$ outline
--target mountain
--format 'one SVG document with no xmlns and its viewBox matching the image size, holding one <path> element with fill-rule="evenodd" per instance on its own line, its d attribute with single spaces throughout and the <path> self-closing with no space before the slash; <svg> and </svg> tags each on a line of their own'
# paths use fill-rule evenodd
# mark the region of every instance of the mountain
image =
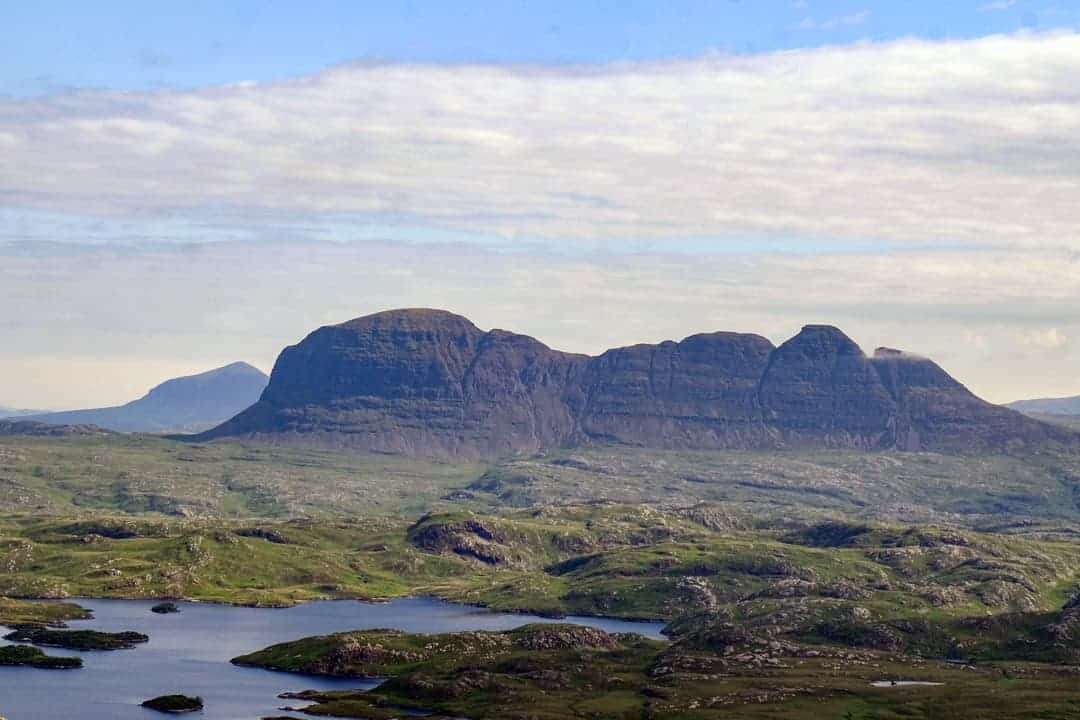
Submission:
<svg viewBox="0 0 1080 720">
<path fill-rule="evenodd" d="M 144 397 L 121 406 L 96 409 L 78 410 L 27 416 L 19 419 L 59 425 L 93 425 L 119 432 L 151 432 L 184 431 L 195 432 L 212 427 L 255 403 L 267 384 L 268 378 L 263 372 L 242 361 L 196 375 L 169 380 L 153 388 Z"/>
<path fill-rule="evenodd" d="M 870 358 L 848 337 L 832 326 L 811 325 L 778 347 L 759 335 L 718 332 L 691 336 L 681 341 L 612 349 L 597 357 L 558 352 L 529 337 L 502 330 L 482 331 L 465 318 L 437 309 L 391 310 L 317 330 L 280 354 L 260 402 L 196 439 L 239 437 L 318 444 L 415 455 L 489 457 L 592 443 L 612 443 L 672 449 L 761 448 L 837 448 L 925 450 L 960 453 L 1033 451 L 1051 445 L 1080 449 L 1080 435 L 980 400 L 929 359 L 883 347 Z"/>
<path fill-rule="evenodd" d="M 43 411 L 39 410 L 32 410 L 12 408 L 3 406 L 0 406 L 0 419 L 7 419 L 42 414 Z"/>
<path fill-rule="evenodd" d="M 1080 396 L 1061 398 L 1048 398 L 1016 401 L 1006 406 L 1010 408 L 1027 414 L 1080 416 Z"/>
</svg>

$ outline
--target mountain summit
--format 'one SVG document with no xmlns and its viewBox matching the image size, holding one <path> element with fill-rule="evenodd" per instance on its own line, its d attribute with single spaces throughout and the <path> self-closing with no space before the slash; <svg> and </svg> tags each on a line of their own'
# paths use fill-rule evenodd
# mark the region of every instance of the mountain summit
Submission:
<svg viewBox="0 0 1080 720">
<path fill-rule="evenodd" d="M 682 341 L 612 349 L 596 357 L 558 352 L 530 337 L 502 330 L 482 331 L 467 319 L 441 310 L 409 309 L 383 312 L 317 330 L 280 354 L 260 402 L 198 438 L 248 437 L 283 442 L 304 442 L 415 455 L 485 457 L 591 443 L 613 443 L 662 448 L 781 448 L 820 447 L 981 452 L 1030 451 L 1052 444 L 1080 447 L 1080 436 L 982 401 L 929 359 L 882 347 L 870 358 L 838 328 L 812 324 L 778 347 L 759 335 L 720 332 L 690 336 Z"/>
<path fill-rule="evenodd" d="M 150 390 L 144 397 L 121 406 L 95 409 L 78 410 L 27 416 L 19 419 L 58 425 L 93 425 L 120 432 L 200 431 L 214 426 L 257 401 L 268 380 L 266 374 L 245 362 L 239 362 L 195 375 L 168 380 Z"/>
</svg>

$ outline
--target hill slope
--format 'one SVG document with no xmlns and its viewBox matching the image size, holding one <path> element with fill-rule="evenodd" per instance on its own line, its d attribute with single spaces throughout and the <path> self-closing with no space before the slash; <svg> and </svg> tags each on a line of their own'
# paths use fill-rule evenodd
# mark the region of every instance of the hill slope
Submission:
<svg viewBox="0 0 1080 720">
<path fill-rule="evenodd" d="M 1012 409 L 1029 414 L 1052 415 L 1073 415 L 1080 416 L 1080 395 L 1075 397 L 1023 400 L 1010 403 L 1006 406 Z"/>
<path fill-rule="evenodd" d="M 833 448 L 928 450 L 947 452 L 1005 452 L 1038 450 L 1048 445 L 1080 448 L 1080 435 L 982 401 L 930 360 L 883 347 L 871 358 L 834 326 L 811 325 L 777 348 L 759 335 L 728 333 L 697 334 L 681 341 L 614 349 L 595 357 L 558 352 L 529 337 L 501 330 L 482 331 L 466 319 L 442 310 L 393 310 L 318 329 L 280 355 L 260 402 L 199 438 L 250 437 L 428 456 L 496 456 L 593 443 L 611 443 L 660 448 Z"/>
<path fill-rule="evenodd" d="M 111 435 L 110 431 L 91 424 L 55 424 L 39 422 L 20 418 L 10 418 L 8 419 L 0 419 L 0 437 L 49 437 L 53 438 L 75 436 L 104 436 Z"/>
<path fill-rule="evenodd" d="M 24 417 L 20 419 L 60 425 L 93 425 L 120 432 L 199 431 L 213 426 L 234 415 L 257 401 L 268 380 L 263 372 L 243 362 L 240 362 L 196 375 L 169 380 L 155 387 L 144 397 L 121 406 L 104 408 L 50 413 Z"/>
</svg>

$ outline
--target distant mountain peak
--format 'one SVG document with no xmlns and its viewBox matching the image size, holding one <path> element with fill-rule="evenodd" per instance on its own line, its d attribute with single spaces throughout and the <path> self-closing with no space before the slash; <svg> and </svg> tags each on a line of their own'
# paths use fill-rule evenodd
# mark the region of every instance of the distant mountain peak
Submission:
<svg viewBox="0 0 1080 720">
<path fill-rule="evenodd" d="M 255 403 L 270 380 L 263 372 L 247 363 L 236 362 L 225 366 L 193 375 L 170 379 L 157 385 L 141 398 L 121 406 L 95 409 L 68 411 L 29 416 L 23 419 L 59 425 L 94 425 L 105 429 L 122 432 L 163 432 L 196 431 L 216 425 Z"/>
<path fill-rule="evenodd" d="M 237 361 L 202 374 L 218 372 L 242 372 L 266 376 L 265 373 L 249 363 L 242 361 Z"/>
<path fill-rule="evenodd" d="M 865 355 L 860 347 L 847 335 L 837 327 L 825 324 L 810 324 L 803 327 L 799 333 L 781 345 L 778 350 L 788 348 L 811 349 L 818 352 L 834 352 L 851 355 Z"/>
<path fill-rule="evenodd" d="M 677 449 L 834 447 L 962 452 L 1014 452 L 1056 444 L 1080 450 L 1080 436 L 981 401 L 930 359 L 882 347 L 871 358 L 844 332 L 832 325 L 812 324 L 778 347 L 759 335 L 721 332 L 693 335 L 683 340 L 616 348 L 595 357 L 559 352 L 532 338 L 503 330 L 483 331 L 463 316 L 435 309 L 403 309 L 382 312 L 318 329 L 280 354 L 266 390 L 257 404 L 199 438 L 249 437 L 281 442 L 325 444 L 416 455 L 481 457 L 533 452 L 594 442 Z"/>
</svg>

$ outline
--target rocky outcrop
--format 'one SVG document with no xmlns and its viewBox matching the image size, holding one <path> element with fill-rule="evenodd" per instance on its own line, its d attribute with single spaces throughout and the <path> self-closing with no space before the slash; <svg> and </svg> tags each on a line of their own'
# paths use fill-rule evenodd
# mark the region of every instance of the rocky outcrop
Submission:
<svg viewBox="0 0 1080 720">
<path fill-rule="evenodd" d="M 533 624 L 524 626 L 510 633 L 516 647 L 532 651 L 570 649 L 576 650 L 589 649 L 613 650 L 619 646 L 619 637 L 598 629 L 581 625 L 559 624 Z"/>
<path fill-rule="evenodd" d="M 1052 445 L 1080 449 L 1080 435 L 983 402 L 928 359 L 884 348 L 868 358 L 853 341 L 833 326 L 811 325 L 777 348 L 759 335 L 730 333 L 697 334 L 682 341 L 618 348 L 595 357 L 558 352 L 529 337 L 501 330 L 482 331 L 463 317 L 439 310 L 394 310 L 319 329 L 281 354 L 258 403 L 198 439 L 238 437 L 309 443 L 424 456 L 491 457 L 599 442 L 682 449 L 823 447 L 971 452 L 1024 452 Z"/>
<path fill-rule="evenodd" d="M 509 566 L 517 564 L 511 543 L 504 533 L 495 525 L 477 520 L 464 520 L 453 522 L 441 522 L 426 516 L 409 528 L 409 541 L 415 546 L 430 553 L 450 553 L 493 566 Z"/>
</svg>

